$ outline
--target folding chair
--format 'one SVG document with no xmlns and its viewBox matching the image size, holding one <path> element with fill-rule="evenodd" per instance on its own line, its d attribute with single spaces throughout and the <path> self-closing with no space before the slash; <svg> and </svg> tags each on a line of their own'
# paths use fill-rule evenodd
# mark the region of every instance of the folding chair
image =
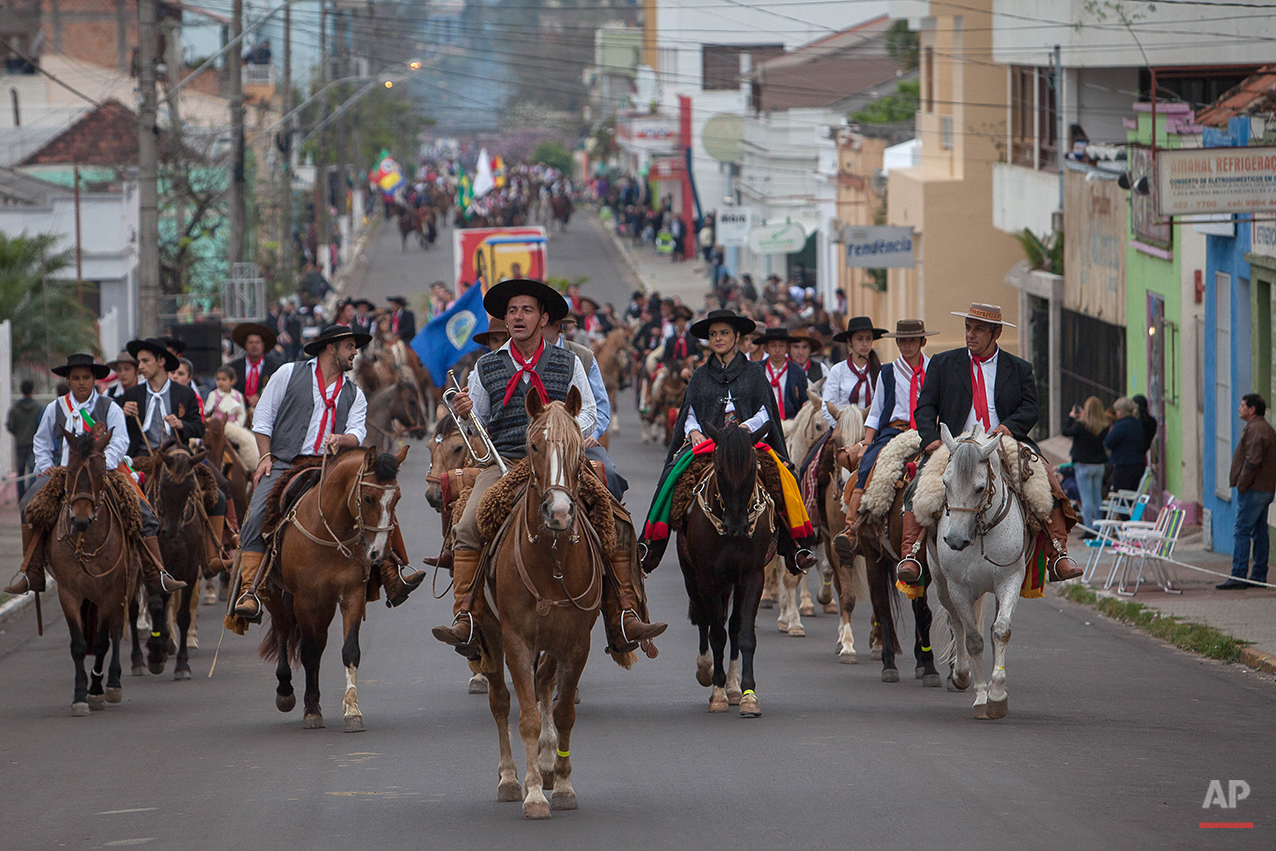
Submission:
<svg viewBox="0 0 1276 851">
<path fill-rule="evenodd" d="M 1132 512 L 1139 499 L 1148 493 L 1152 479 L 1152 469 L 1149 465 L 1145 470 L 1136 490 L 1115 490 L 1110 493 L 1108 498 L 1101 503 L 1101 509 L 1104 513 L 1104 520 L 1116 520 L 1120 519 L 1119 515 L 1132 519 Z"/>
<path fill-rule="evenodd" d="M 1118 550 L 1128 546 L 1130 550 L 1120 577 L 1117 593 L 1123 596 L 1134 596 L 1138 592 L 1143 576 L 1144 567 L 1151 559 L 1158 583 L 1165 593 L 1182 594 L 1181 589 L 1174 588 L 1166 567 L 1166 560 L 1171 558 L 1187 512 L 1183 509 L 1168 509 L 1163 512 L 1164 522 L 1158 530 L 1149 530 L 1134 528 L 1123 531 Z M 1127 591 L 1125 585 L 1126 575 L 1135 557 L 1138 557 L 1138 569 L 1132 590 Z"/>
<path fill-rule="evenodd" d="M 1107 517 L 1095 521 L 1095 527 L 1100 537 L 1086 539 L 1083 544 L 1090 550 L 1082 579 L 1083 583 L 1090 583 L 1096 573 L 1103 554 L 1115 545 L 1118 530 L 1124 526 L 1154 528 L 1155 524 L 1142 520 L 1151 497 L 1143 493 L 1128 512 L 1130 520 L 1121 520 Z M 1111 579 L 1106 587 L 1111 585 Z"/>
</svg>

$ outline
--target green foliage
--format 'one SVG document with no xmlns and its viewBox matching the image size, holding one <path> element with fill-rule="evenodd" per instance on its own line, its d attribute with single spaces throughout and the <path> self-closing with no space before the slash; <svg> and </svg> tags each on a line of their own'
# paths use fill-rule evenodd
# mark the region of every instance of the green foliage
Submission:
<svg viewBox="0 0 1276 851">
<path fill-rule="evenodd" d="M 1064 587 L 1063 596 L 1071 601 L 1091 606 L 1105 616 L 1134 626 L 1154 637 L 1205 657 L 1230 663 L 1239 661 L 1241 649 L 1251 643 L 1234 638 L 1206 625 L 1184 621 L 1138 603 L 1122 601 L 1111 597 L 1100 597 L 1084 586 L 1072 584 Z"/>
<path fill-rule="evenodd" d="M 885 39 L 885 43 L 889 56 L 905 69 L 909 70 L 919 67 L 919 35 L 909 29 L 907 20 L 900 19 L 892 22 Z"/>
<path fill-rule="evenodd" d="M 920 101 L 920 82 L 916 80 L 904 80 L 897 83 L 896 92 L 881 98 L 850 114 L 850 120 L 860 124 L 890 124 L 914 120 Z"/>
<path fill-rule="evenodd" d="M 1062 233 L 1055 233 L 1045 241 L 1026 228 L 1016 236 L 1024 250 L 1026 258 L 1032 269 L 1046 271 L 1059 275 L 1064 274 L 1064 242 Z"/>
<path fill-rule="evenodd" d="M 75 281 L 54 280 L 52 276 L 71 267 L 73 262 L 71 251 L 55 252 L 56 237 L 48 235 L 9 237 L 0 233 L 0 320 L 11 320 L 13 357 L 15 363 L 45 364 L 74 352 L 87 351 L 99 353 L 96 318 L 91 311 L 75 299 Z"/>
<path fill-rule="evenodd" d="M 560 142 L 548 140 L 538 143 L 532 152 L 531 159 L 532 164 L 542 164 L 556 168 L 567 174 L 571 174 L 573 169 L 573 160 L 572 153 Z"/>
<path fill-rule="evenodd" d="M 572 285 L 582 286 L 589 280 L 589 276 L 585 275 L 570 278 L 553 276 L 549 276 L 546 281 L 549 286 L 561 293 L 565 293 L 568 287 Z"/>
</svg>

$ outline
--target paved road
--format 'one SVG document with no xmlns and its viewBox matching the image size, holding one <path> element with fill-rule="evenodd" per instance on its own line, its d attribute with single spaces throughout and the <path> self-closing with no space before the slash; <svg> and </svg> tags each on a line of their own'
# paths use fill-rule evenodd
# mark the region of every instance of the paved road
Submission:
<svg viewBox="0 0 1276 851">
<path fill-rule="evenodd" d="M 573 751 L 580 809 L 539 824 L 523 823 L 518 805 L 495 803 L 496 739 L 485 697 L 465 694 L 467 671 L 458 656 L 429 637 L 429 626 L 448 620 L 447 605 L 420 591 L 403 609 L 372 608 L 364 628 L 360 696 L 369 732 L 348 736 L 339 730 L 341 670 L 331 641 L 322 680 L 328 730 L 302 731 L 299 710 L 284 717 L 273 708 L 273 669 L 255 657 L 256 638 L 226 637 L 214 679 L 206 678 L 216 640 L 211 609 L 204 608 L 203 647 L 192 656 L 195 679 L 125 678 L 125 701 L 87 719 L 70 718 L 71 671 L 65 630 L 58 617 L 38 639 L 30 616 L 0 626 L 0 794 L 4 815 L 0 846 L 6 849 L 82 848 L 142 844 L 165 848 L 507 848 L 530 839 L 539 846 L 576 849 L 643 848 L 1270 848 L 1276 845 L 1272 735 L 1276 684 L 1243 668 L 1200 661 L 1055 599 L 1025 601 L 1018 611 L 1009 658 L 1011 715 L 998 723 L 969 719 L 970 696 L 923 688 L 916 680 L 883 685 L 876 662 L 842 667 L 832 653 L 836 622 L 829 615 L 808 619 L 805 640 L 775 633 L 772 611 L 763 611 L 757 666 L 763 718 L 707 714 L 707 692 L 693 680 L 694 636 L 673 554 L 649 581 L 653 612 L 670 623 L 658 657 L 624 673 L 597 649 L 584 676 Z M 365 293 L 381 295 L 442 276 L 446 253 L 401 255 L 385 234 L 369 248 Z M 602 240 L 582 223 L 551 246 L 551 263 L 577 263 L 609 299 L 629 289 Z M 418 557 L 438 550 L 438 521 L 423 501 L 424 455 L 415 447 L 402 477 L 408 550 Z M 634 414 L 626 408 L 616 454 L 641 512 L 651 491 L 663 453 L 637 443 Z M 1245 779 L 1253 790 L 1236 811 L 1202 810 L 1208 784 Z M 1203 831 L 1201 821 L 1254 821 L 1253 830 Z M 859 620 L 856 644 L 867 643 L 866 620 Z"/>
</svg>

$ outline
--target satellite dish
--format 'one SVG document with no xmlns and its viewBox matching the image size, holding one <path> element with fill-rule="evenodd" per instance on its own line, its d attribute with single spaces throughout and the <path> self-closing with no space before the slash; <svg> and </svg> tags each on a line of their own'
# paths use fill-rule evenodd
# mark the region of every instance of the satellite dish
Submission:
<svg viewBox="0 0 1276 851">
<path fill-rule="evenodd" d="M 730 113 L 718 113 L 705 122 L 702 132 L 702 142 L 705 150 L 713 159 L 726 163 L 738 163 L 742 156 L 743 116 Z"/>
</svg>

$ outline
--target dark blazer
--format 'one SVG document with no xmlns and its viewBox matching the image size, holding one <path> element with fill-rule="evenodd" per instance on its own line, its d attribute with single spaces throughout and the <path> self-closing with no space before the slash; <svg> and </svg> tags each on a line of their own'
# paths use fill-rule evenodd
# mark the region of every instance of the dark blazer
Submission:
<svg viewBox="0 0 1276 851">
<path fill-rule="evenodd" d="M 923 447 L 940 438 L 939 423 L 947 424 L 954 437 L 962 431 L 973 406 L 973 396 L 968 349 L 960 348 L 938 354 L 932 359 L 918 398 L 915 416 Z M 1029 432 L 1039 420 L 1039 409 L 1033 369 L 1030 363 L 1001 349 L 998 356 L 994 396 L 995 410 L 1000 421 L 1018 440 L 1027 440 Z"/>
<path fill-rule="evenodd" d="M 663 363 L 668 364 L 680 359 L 675 356 L 675 342 L 677 338 L 676 333 L 666 338 L 664 342 L 664 348 Z M 685 337 L 687 357 L 699 357 L 702 352 L 702 347 L 699 340 L 693 336 L 688 331 Z"/>
<path fill-rule="evenodd" d="M 805 371 L 791 363 L 785 373 L 783 394 L 784 408 L 783 420 L 791 420 L 796 416 L 803 404 L 809 401 L 807 394 L 808 380 Z M 767 361 L 758 362 L 770 387 L 770 381 L 766 366 Z"/>
<path fill-rule="evenodd" d="M 415 314 L 411 310 L 404 308 L 399 320 L 399 328 L 398 335 L 400 339 L 406 343 L 410 343 L 417 333 Z"/>
<path fill-rule="evenodd" d="M 265 387 L 271 377 L 284 362 L 282 357 L 272 350 L 265 354 L 261 368 L 261 378 L 258 393 Z M 234 387 L 242 393 L 246 393 L 246 381 L 248 365 L 245 356 L 241 356 L 227 364 L 235 370 L 236 380 Z"/>
<path fill-rule="evenodd" d="M 200 403 L 194 391 L 189 387 L 172 382 L 170 389 L 170 400 L 174 409 L 171 413 L 178 414 L 183 423 L 183 427 L 180 431 L 180 438 L 184 442 L 190 439 L 203 437 L 205 429 Z M 113 400 L 121 407 L 130 400 L 138 404 L 138 418 L 126 417 L 130 442 L 129 456 L 140 457 L 147 454 L 147 445 L 137 421 L 144 418 L 148 395 L 144 381 L 125 391 L 123 395 Z"/>
</svg>

